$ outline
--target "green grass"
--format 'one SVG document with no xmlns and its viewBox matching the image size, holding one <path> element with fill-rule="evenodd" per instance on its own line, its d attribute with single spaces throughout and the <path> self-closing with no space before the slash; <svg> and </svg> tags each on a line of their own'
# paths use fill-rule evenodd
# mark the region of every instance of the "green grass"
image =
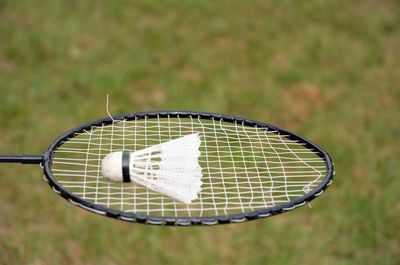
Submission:
<svg viewBox="0 0 400 265">
<path fill-rule="evenodd" d="M 161 1 L 6 1 L 0 1 L 0 154 L 42 153 L 53 139 L 65 131 L 82 123 L 105 116 L 105 94 L 110 93 L 112 114 L 162 109 L 184 109 L 217 112 L 244 116 L 268 122 L 299 133 L 326 148 L 335 160 L 337 175 L 334 183 L 325 195 L 308 207 L 271 218 L 237 225 L 189 228 L 155 227 L 120 222 L 98 216 L 79 209 L 56 196 L 42 180 L 40 167 L 9 165 L 0 165 L 0 264 L 400 264 L 400 232 L 398 193 L 400 182 L 398 171 L 400 132 L 400 2 L 387 0 L 277 1 L 177 1 L 173 0 Z"/>
</svg>

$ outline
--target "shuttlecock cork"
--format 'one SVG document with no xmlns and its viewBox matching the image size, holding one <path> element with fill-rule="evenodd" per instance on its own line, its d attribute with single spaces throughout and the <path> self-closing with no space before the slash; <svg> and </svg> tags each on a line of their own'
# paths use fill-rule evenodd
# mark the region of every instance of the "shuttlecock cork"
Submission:
<svg viewBox="0 0 400 265">
<path fill-rule="evenodd" d="M 102 161 L 102 175 L 112 181 L 121 182 L 135 182 L 155 191 L 187 204 L 198 198 L 198 194 L 201 190 L 202 178 L 201 168 L 198 161 L 200 154 L 199 148 L 201 141 L 198 133 L 188 135 L 134 152 L 126 151 L 119 151 L 108 154 Z"/>
</svg>

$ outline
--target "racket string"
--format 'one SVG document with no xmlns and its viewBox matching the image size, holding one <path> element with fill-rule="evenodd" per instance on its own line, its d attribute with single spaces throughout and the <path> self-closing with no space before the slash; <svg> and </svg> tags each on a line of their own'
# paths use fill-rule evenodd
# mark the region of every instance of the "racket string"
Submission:
<svg viewBox="0 0 400 265">
<path fill-rule="evenodd" d="M 158 214 L 162 216 L 195 216 L 222 215 L 252 211 L 277 205 L 292 200 L 317 186 L 326 172 L 325 161 L 317 156 L 315 152 L 306 148 L 304 144 L 289 139 L 287 135 L 260 127 L 249 127 L 237 122 L 230 123 L 214 119 L 206 120 L 196 117 L 157 118 L 148 119 L 116 120 L 112 124 L 98 126 L 79 134 L 65 142 L 54 152 L 52 173 L 61 185 L 75 194 L 89 201 L 122 211 L 143 214 Z M 203 178 L 203 186 L 198 199 L 189 205 L 182 204 L 139 185 L 132 183 L 127 184 L 111 183 L 101 176 L 101 160 L 110 152 L 126 150 L 139 150 L 187 135 L 199 131 L 202 141 L 199 162 L 202 168 Z"/>
</svg>

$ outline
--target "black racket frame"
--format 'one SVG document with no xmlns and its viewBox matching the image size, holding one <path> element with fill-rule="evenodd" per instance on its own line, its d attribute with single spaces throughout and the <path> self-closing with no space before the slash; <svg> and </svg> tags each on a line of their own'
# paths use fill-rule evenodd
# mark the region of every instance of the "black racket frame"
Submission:
<svg viewBox="0 0 400 265">
<path fill-rule="evenodd" d="M 156 225 L 169 225 L 180 226 L 203 225 L 211 225 L 233 223 L 237 223 L 271 216 L 289 211 L 304 205 L 322 194 L 332 182 L 334 174 L 334 169 L 332 160 L 328 153 L 315 144 L 296 134 L 272 125 L 249 119 L 236 116 L 205 112 L 179 111 L 155 111 L 153 112 L 143 112 L 122 114 L 109 117 L 85 124 L 70 130 L 59 137 L 51 144 L 43 156 L 28 155 L 22 156 L 0 156 L 0 162 L 7 163 L 41 164 L 44 170 L 44 179 L 56 193 L 71 203 L 84 209 L 101 215 L 125 221 Z M 238 214 L 198 217 L 177 217 L 151 216 L 133 213 L 129 213 L 113 209 L 87 201 L 75 195 L 71 192 L 63 188 L 52 174 L 52 162 L 54 151 L 64 143 L 64 142 L 82 132 L 89 131 L 94 127 L 111 124 L 115 121 L 120 120 L 138 120 L 148 118 L 159 118 L 163 118 L 167 117 L 174 118 L 212 119 L 241 124 L 247 126 L 260 128 L 283 134 L 292 140 L 305 144 L 305 147 L 313 151 L 326 162 L 327 167 L 326 174 L 320 184 L 314 189 L 302 196 L 294 200 L 275 206 L 251 212 L 247 212 Z"/>
</svg>

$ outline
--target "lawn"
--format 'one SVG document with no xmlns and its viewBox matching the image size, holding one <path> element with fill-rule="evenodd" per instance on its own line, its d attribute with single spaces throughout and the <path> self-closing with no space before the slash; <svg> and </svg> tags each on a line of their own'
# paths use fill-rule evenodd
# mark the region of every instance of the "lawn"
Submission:
<svg viewBox="0 0 400 265">
<path fill-rule="evenodd" d="M 106 94 L 110 95 L 110 111 L 114 114 L 139 111 L 178 109 L 215 112 L 242 116 L 271 123 L 297 133 L 319 144 L 332 155 L 337 173 L 334 183 L 322 197 L 307 207 L 270 218 L 241 224 L 190 228 L 148 226 L 121 222 L 89 213 L 70 204 L 51 191 L 42 179 L 42 171 L 38 166 L 0 165 L 0 264 L 302 264 L 400 264 L 400 204 L 395 200 L 399 197 L 400 86 L 400 2 L 395 0 L 269 1 L 256 0 L 242 1 L 175 1 L 14 1 L 0 0 L 0 154 L 41 154 L 55 138 L 72 127 L 107 116 L 105 108 Z"/>
</svg>

